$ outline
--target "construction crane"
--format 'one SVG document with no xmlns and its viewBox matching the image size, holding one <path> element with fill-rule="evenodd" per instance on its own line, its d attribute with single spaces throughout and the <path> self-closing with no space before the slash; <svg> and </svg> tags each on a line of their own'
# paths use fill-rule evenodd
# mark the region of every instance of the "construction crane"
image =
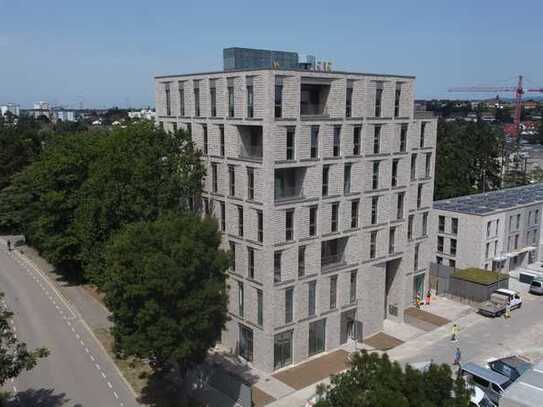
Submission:
<svg viewBox="0 0 543 407">
<path fill-rule="evenodd" d="M 514 92 L 514 103 L 515 107 L 514 114 L 514 137 L 518 137 L 520 134 L 520 124 L 522 105 L 522 95 L 527 92 L 536 92 L 543 93 L 543 87 L 539 88 L 535 88 L 523 89 L 523 75 L 518 75 L 518 82 L 516 86 L 471 86 L 450 88 L 448 92 L 466 92 L 473 93 L 490 92 L 494 93 L 505 92 Z"/>
</svg>

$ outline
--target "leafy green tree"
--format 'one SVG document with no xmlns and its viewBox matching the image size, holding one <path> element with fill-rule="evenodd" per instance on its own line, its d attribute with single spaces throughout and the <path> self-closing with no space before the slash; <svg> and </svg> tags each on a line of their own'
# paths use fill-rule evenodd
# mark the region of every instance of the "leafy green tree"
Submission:
<svg viewBox="0 0 543 407">
<path fill-rule="evenodd" d="M 204 360 L 208 350 L 218 340 L 227 318 L 226 270 L 230 259 L 219 247 L 221 238 L 215 221 L 210 218 L 203 219 L 189 212 L 182 214 L 168 213 L 151 222 L 140 222 L 126 226 L 112 238 L 107 246 L 105 258 L 106 268 L 105 301 L 112 314 L 114 325 L 112 331 L 115 341 L 115 351 L 121 356 L 133 356 L 151 360 L 154 367 L 161 368 L 172 363 L 179 368 L 181 375 L 191 366 Z"/>
<path fill-rule="evenodd" d="M 21 372 L 30 370 L 36 366 L 39 359 L 48 356 L 49 352 L 44 348 L 38 348 L 34 350 L 28 350 L 26 344 L 19 341 L 16 337 L 9 323 L 13 315 L 12 312 L 0 307 L 0 388 L 9 379 L 17 377 Z M 0 293 L 0 300 L 4 297 L 4 293 Z"/>
<path fill-rule="evenodd" d="M 89 165 L 88 178 L 80 190 L 81 199 L 74 218 L 74 229 L 78 240 L 81 244 L 80 257 L 86 276 L 98 285 L 102 286 L 104 243 L 118 230 L 125 225 L 133 222 L 154 220 L 163 212 L 189 209 L 192 198 L 200 192 L 202 179 L 205 172 L 200 160 L 200 154 L 195 148 L 189 133 L 180 131 L 175 134 L 169 134 L 154 127 L 152 123 L 142 122 L 123 129 L 115 129 L 102 139 L 99 147 L 100 157 Z"/>
<path fill-rule="evenodd" d="M 446 365 L 431 365 L 427 371 L 421 372 L 408 366 L 403 370 L 397 362 L 391 362 L 386 354 L 381 356 L 375 353 L 362 352 L 352 355 L 351 366 L 349 370 L 332 377 L 331 384 L 325 390 L 321 390 L 321 399 L 316 405 L 320 407 L 469 407 L 471 392 L 462 378 L 453 379 L 451 369 Z"/>
</svg>

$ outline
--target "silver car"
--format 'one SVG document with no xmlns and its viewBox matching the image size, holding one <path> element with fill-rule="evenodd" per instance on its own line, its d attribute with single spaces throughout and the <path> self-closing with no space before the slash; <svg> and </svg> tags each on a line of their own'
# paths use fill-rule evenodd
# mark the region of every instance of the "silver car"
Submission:
<svg viewBox="0 0 543 407">
<path fill-rule="evenodd" d="M 529 292 L 534 294 L 543 295 L 543 278 L 535 278 L 530 285 Z"/>
</svg>

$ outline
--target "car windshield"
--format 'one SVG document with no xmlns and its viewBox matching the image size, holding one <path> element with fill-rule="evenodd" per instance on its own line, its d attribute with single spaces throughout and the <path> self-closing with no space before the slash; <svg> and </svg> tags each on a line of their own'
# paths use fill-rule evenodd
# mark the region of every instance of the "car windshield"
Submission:
<svg viewBox="0 0 543 407">
<path fill-rule="evenodd" d="M 501 383 L 501 387 L 503 390 L 507 389 L 512 382 L 510 381 L 508 381 L 506 382 L 502 384 Z"/>
</svg>

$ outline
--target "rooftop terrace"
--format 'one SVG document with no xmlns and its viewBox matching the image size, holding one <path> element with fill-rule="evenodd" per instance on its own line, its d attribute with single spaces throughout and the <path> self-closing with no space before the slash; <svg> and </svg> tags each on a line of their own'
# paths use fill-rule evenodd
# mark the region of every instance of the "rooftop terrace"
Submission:
<svg viewBox="0 0 543 407">
<path fill-rule="evenodd" d="M 484 193 L 465 196 L 450 199 L 435 201 L 433 205 L 434 209 L 443 210 L 460 213 L 470 214 L 483 216 L 491 213 L 505 210 L 536 203 L 543 202 L 543 183 L 529 185 Z"/>
</svg>

